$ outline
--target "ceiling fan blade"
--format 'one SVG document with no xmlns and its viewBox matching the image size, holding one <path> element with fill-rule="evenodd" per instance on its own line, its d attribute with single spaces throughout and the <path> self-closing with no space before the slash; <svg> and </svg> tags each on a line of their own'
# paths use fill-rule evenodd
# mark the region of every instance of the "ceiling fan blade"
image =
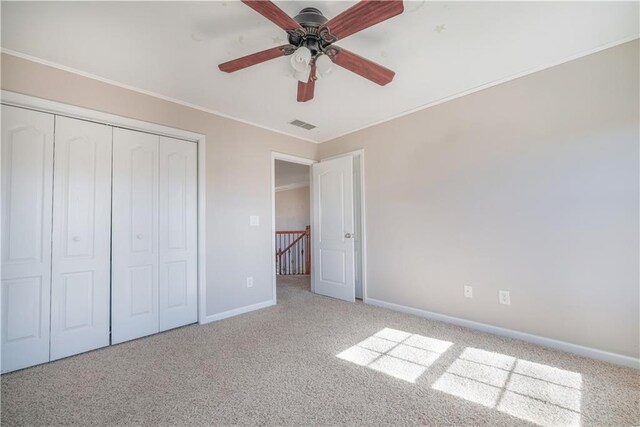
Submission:
<svg viewBox="0 0 640 427">
<path fill-rule="evenodd" d="M 404 11 L 403 0 L 363 0 L 331 19 L 324 25 L 320 32 L 321 36 L 328 42 L 334 42 L 400 14 Z"/>
<path fill-rule="evenodd" d="M 295 51 L 295 47 L 287 44 L 269 49 L 242 57 L 219 65 L 219 69 L 224 72 L 230 73 L 279 57 L 291 54 Z"/>
<path fill-rule="evenodd" d="M 266 0 L 242 0 L 242 2 L 277 25 L 285 31 L 303 30 L 300 24 L 280 9 L 280 8 L 270 1 Z"/>
<path fill-rule="evenodd" d="M 299 81 L 298 83 L 297 102 L 305 102 L 311 100 L 314 96 L 314 92 L 316 76 L 316 68 L 315 64 L 312 64 L 308 83 L 304 83 Z"/>
<path fill-rule="evenodd" d="M 367 79 L 380 85 L 385 85 L 393 80 L 395 72 L 360 56 L 345 49 L 332 45 L 327 53 L 334 63 Z"/>
</svg>

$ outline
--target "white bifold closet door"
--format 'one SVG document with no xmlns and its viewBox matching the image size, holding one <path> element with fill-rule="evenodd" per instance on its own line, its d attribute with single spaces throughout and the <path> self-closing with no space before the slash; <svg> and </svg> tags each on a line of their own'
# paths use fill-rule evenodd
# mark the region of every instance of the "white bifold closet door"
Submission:
<svg viewBox="0 0 640 427">
<path fill-rule="evenodd" d="M 113 149 L 112 276 L 112 343 L 114 344 L 158 332 L 158 189 L 158 154 L 159 136 L 117 128 L 114 130 Z"/>
<path fill-rule="evenodd" d="M 111 160 L 112 148 L 112 127 L 91 122 L 56 116 L 53 206 L 53 230 L 51 296 L 51 330 L 50 359 L 53 360 L 109 345 L 110 297 Z"/>
<path fill-rule="evenodd" d="M 1 323 L 2 371 L 6 372 L 49 361 L 51 248 L 54 115 L 2 105 L 2 314 Z"/>
<path fill-rule="evenodd" d="M 125 129 L 114 129 L 113 167 L 112 264 L 112 343 L 118 343 L 197 321 L 197 146 L 193 143 Z"/>
<path fill-rule="evenodd" d="M 197 143 L 184 141 L 160 136 L 159 189 L 159 316 L 159 329 L 162 331 L 197 322 Z"/>
</svg>

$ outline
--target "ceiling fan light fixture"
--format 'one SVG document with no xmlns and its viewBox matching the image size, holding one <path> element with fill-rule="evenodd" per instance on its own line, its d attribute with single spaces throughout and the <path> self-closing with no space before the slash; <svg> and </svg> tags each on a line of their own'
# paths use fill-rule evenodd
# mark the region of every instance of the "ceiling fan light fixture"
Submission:
<svg viewBox="0 0 640 427">
<path fill-rule="evenodd" d="M 291 64 L 293 68 L 297 72 L 303 72 L 308 71 L 312 56 L 311 50 L 304 46 L 300 46 L 291 57 Z"/>
<path fill-rule="evenodd" d="M 316 77 L 328 77 L 333 69 L 333 61 L 325 54 L 319 54 L 315 61 L 316 69 Z"/>
<path fill-rule="evenodd" d="M 309 80 L 311 70 L 311 66 L 307 66 L 305 70 L 301 71 L 294 71 L 294 77 L 299 81 L 303 83 L 307 83 Z"/>
</svg>

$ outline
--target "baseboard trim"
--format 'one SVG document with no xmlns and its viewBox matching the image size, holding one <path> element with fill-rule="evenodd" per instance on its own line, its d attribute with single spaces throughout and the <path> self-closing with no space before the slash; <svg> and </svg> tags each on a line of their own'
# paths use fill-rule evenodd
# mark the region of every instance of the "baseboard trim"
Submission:
<svg viewBox="0 0 640 427">
<path fill-rule="evenodd" d="M 372 305 L 425 318 L 439 321 L 511 338 L 518 339 L 527 342 L 598 360 L 639 369 L 640 369 L 640 359 L 606 351 L 540 336 L 469 320 L 397 304 L 370 298 L 365 303 Z"/>
<path fill-rule="evenodd" d="M 262 302 L 238 308 L 207 316 L 206 315 L 205 320 L 199 324 L 205 324 L 224 319 L 247 313 L 253 311 L 268 307 L 275 305 L 275 302 L 272 300 L 268 300 Z"/>
</svg>

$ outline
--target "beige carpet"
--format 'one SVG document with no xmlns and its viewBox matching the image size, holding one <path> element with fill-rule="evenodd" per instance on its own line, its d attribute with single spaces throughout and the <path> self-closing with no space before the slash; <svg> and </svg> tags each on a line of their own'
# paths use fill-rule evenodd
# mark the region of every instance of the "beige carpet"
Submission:
<svg viewBox="0 0 640 427">
<path fill-rule="evenodd" d="M 352 304 L 310 294 L 306 277 L 279 281 L 277 306 L 202 326 L 190 326 L 2 376 L 2 425 L 54 424 L 107 425 L 111 424 L 178 425 L 262 424 L 277 425 L 531 425 L 535 424 L 640 425 L 640 381 L 638 371 L 595 361 L 516 341 L 357 303 Z"/>
</svg>

